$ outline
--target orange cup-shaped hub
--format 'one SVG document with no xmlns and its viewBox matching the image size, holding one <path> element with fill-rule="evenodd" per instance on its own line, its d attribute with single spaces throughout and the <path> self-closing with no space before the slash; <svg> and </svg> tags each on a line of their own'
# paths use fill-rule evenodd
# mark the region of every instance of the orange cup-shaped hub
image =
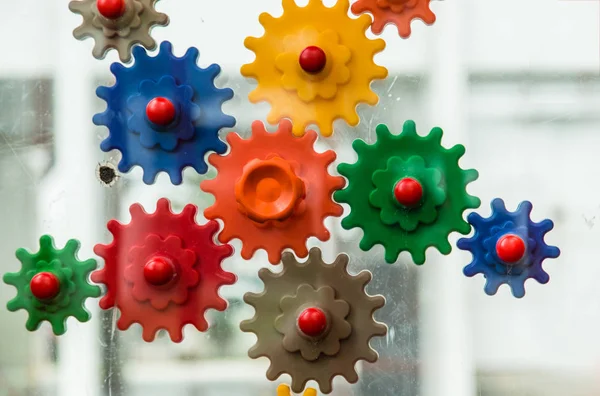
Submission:
<svg viewBox="0 0 600 396">
<path fill-rule="evenodd" d="M 152 258 L 145 264 L 143 272 L 145 280 L 153 286 L 162 286 L 166 285 L 172 281 L 176 274 L 175 266 L 173 264 L 171 260 L 165 257 L 156 256 Z"/>
<path fill-rule="evenodd" d="M 278 157 L 265 160 L 256 159 L 249 162 L 244 168 L 242 176 L 235 186 L 236 199 L 247 216 L 253 220 L 262 223 L 272 220 L 285 220 L 293 214 L 297 205 L 304 196 L 305 190 L 303 181 L 296 176 L 292 167 L 288 162 Z"/>
<path fill-rule="evenodd" d="M 60 290 L 60 282 L 57 276 L 52 273 L 48 272 L 42 272 L 37 274 L 31 279 L 30 284 L 30 289 L 34 297 L 40 300 L 51 300 L 59 294 Z"/>
</svg>

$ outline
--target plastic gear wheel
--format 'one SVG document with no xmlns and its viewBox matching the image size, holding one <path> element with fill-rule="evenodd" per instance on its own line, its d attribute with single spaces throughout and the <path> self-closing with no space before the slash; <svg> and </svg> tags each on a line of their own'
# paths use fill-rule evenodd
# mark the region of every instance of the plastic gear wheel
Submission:
<svg viewBox="0 0 600 396">
<path fill-rule="evenodd" d="M 344 185 L 343 177 L 329 175 L 327 168 L 337 158 L 333 151 L 318 153 L 312 148 L 318 134 L 311 130 L 301 137 L 293 136 L 291 123 L 284 119 L 275 133 L 268 133 L 261 122 L 257 121 L 252 124 L 252 136 L 246 140 L 234 133 L 227 134 L 227 140 L 232 150 L 226 155 L 221 156 L 214 154 L 209 157 L 209 162 L 217 168 L 218 173 L 215 179 L 202 181 L 201 188 L 215 196 L 215 203 L 203 212 L 208 219 L 222 219 L 224 226 L 218 240 L 225 243 L 237 237 L 243 242 L 241 254 L 244 259 L 250 259 L 257 249 L 266 249 L 270 263 L 279 263 L 284 248 L 290 248 L 300 257 L 307 256 L 306 240 L 313 235 L 322 241 L 329 240 L 330 234 L 322 222 L 328 216 L 341 216 L 343 208 L 331 200 L 332 193 Z"/>
<path fill-rule="evenodd" d="M 108 229 L 115 238 L 109 245 L 96 245 L 94 251 L 105 260 L 105 267 L 92 273 L 92 281 L 106 285 L 107 292 L 100 302 L 101 309 L 119 308 L 121 315 L 117 323 L 119 330 L 125 330 L 135 323 L 139 323 L 143 328 L 143 339 L 148 342 L 153 340 L 158 330 L 165 329 L 175 343 L 183 340 L 182 328 L 187 324 L 192 324 L 200 331 L 207 331 L 208 325 L 203 313 L 210 308 L 222 311 L 226 309 L 228 303 L 217 294 L 221 286 L 234 284 L 237 276 L 221 269 L 221 261 L 234 252 L 230 245 L 216 245 L 212 239 L 218 228 L 218 222 L 211 221 L 201 226 L 194 222 L 198 207 L 188 204 L 179 215 L 171 212 L 169 200 L 163 198 L 158 201 L 156 213 L 147 214 L 138 203 L 129 207 L 132 218 L 130 224 L 122 224 L 115 220 L 108 222 Z"/>
<path fill-rule="evenodd" d="M 465 152 L 465 147 L 459 144 L 447 150 L 440 145 L 443 133 L 440 128 L 433 128 L 429 135 L 424 137 L 417 135 L 415 123 L 407 120 L 400 135 L 392 135 L 385 124 L 376 127 L 377 141 L 370 146 L 361 140 L 354 140 L 353 147 L 359 156 L 355 164 L 339 164 L 338 171 L 349 180 L 347 187 L 334 193 L 334 199 L 338 202 L 350 204 L 351 213 L 341 221 L 345 229 L 360 227 L 365 232 L 359 247 L 365 251 L 380 243 L 385 249 L 385 260 L 389 263 L 395 262 L 402 251 L 409 251 L 415 264 L 423 264 L 425 260 L 425 250 L 432 245 L 443 254 L 449 254 L 452 249 L 447 237 L 454 231 L 467 235 L 472 227 L 463 219 L 463 213 L 466 209 L 479 207 L 481 200 L 466 193 L 466 185 L 478 178 L 477 170 L 462 170 L 457 163 Z M 405 180 L 416 186 L 419 191 L 401 191 Z M 415 202 L 403 202 L 408 198 L 417 198 Z"/>
<path fill-rule="evenodd" d="M 292 390 L 297 393 L 302 392 L 308 380 L 315 380 L 323 393 L 331 393 L 334 376 L 342 375 L 352 384 L 359 380 L 354 366 L 358 360 L 376 361 L 379 355 L 368 345 L 372 337 L 386 335 L 387 327 L 373 319 L 374 312 L 385 304 L 383 296 L 368 296 L 364 289 L 372 277 L 370 272 L 364 271 L 352 276 L 347 271 L 348 255 L 340 254 L 332 264 L 323 263 L 319 248 L 312 248 L 306 262 L 299 263 L 291 252 L 283 254 L 283 270 L 279 273 L 274 273 L 267 269 L 260 269 L 259 276 L 266 286 L 262 294 L 248 293 L 244 296 L 245 302 L 253 306 L 256 311 L 254 318 L 241 322 L 241 331 L 256 333 L 257 342 L 249 351 L 250 358 L 267 357 L 272 361 L 266 375 L 271 382 L 286 372 L 292 377 Z M 295 344 L 302 345 L 307 350 L 314 349 L 318 354 L 317 359 L 307 358 L 284 342 L 286 338 L 293 338 Z M 351 327 L 349 333 L 342 327 L 337 326 L 335 317 Z M 340 345 L 335 349 L 327 350 L 334 340 Z M 315 298 L 315 293 L 320 294 L 323 298 Z"/>
<path fill-rule="evenodd" d="M 371 28 L 374 34 L 378 34 L 382 33 L 386 25 L 391 23 L 397 26 L 399 35 L 403 38 L 408 38 L 411 34 L 411 22 L 415 19 L 421 19 L 426 25 L 431 25 L 436 21 L 436 17 L 430 8 L 430 0 L 359 0 L 353 4 L 351 9 L 354 14 L 358 15 L 367 12 L 373 14 L 373 22 Z"/>
<path fill-rule="evenodd" d="M 83 23 L 72 32 L 76 39 L 82 40 L 91 36 L 95 42 L 92 54 L 97 59 L 103 59 L 111 48 L 116 49 L 122 62 L 126 63 L 131 60 L 131 49 L 136 44 L 140 44 L 152 51 L 156 48 L 156 41 L 151 37 L 150 32 L 154 26 L 166 26 L 169 22 L 168 16 L 155 10 L 155 3 L 159 0 L 115 0 L 111 1 L 97 0 L 74 0 L 69 3 L 69 9 L 73 12 L 79 14 L 83 17 Z"/>
<path fill-rule="evenodd" d="M 7 309 L 12 312 L 22 309 L 28 311 L 29 315 L 26 325 L 27 330 L 36 331 L 44 320 L 51 324 L 54 334 L 61 335 L 66 332 L 66 321 L 69 316 L 73 316 L 81 322 L 86 322 L 92 317 L 84 307 L 85 299 L 99 297 L 101 293 L 100 288 L 88 283 L 88 274 L 96 268 L 97 264 L 94 258 L 79 262 L 77 255 L 80 245 L 79 241 L 72 239 L 68 241 L 63 249 L 56 249 L 52 237 L 44 234 L 40 239 L 40 250 L 36 253 L 31 253 L 23 249 L 17 249 L 16 256 L 22 264 L 21 270 L 16 273 L 8 273 L 3 276 L 4 283 L 14 286 L 17 290 L 17 296 L 8 302 Z"/>
<path fill-rule="evenodd" d="M 557 258 L 560 254 L 558 247 L 546 245 L 544 237 L 553 227 L 553 221 L 546 219 L 538 223 L 531 221 L 530 216 L 533 206 L 529 201 L 521 202 L 515 212 L 511 212 L 506 209 L 503 199 L 494 199 L 491 204 L 492 212 L 490 218 L 484 218 L 476 213 L 469 214 L 468 220 L 475 230 L 474 235 L 470 238 L 461 238 L 457 244 L 458 248 L 470 251 L 473 256 L 472 262 L 463 269 L 465 276 L 471 277 L 477 274 L 483 274 L 486 279 L 484 290 L 487 295 L 494 295 L 502 284 L 508 284 L 514 296 L 521 299 L 525 294 L 525 281 L 531 277 L 543 285 L 549 282 L 549 276 L 542 267 L 542 262 L 547 258 Z"/>
<path fill-rule="evenodd" d="M 354 127 L 360 121 L 355 107 L 362 102 L 374 105 L 378 102 L 378 97 L 370 88 L 370 81 L 387 77 L 387 69 L 376 65 L 373 60 L 374 55 L 384 49 L 385 43 L 382 39 L 370 40 L 364 35 L 372 19 L 366 15 L 354 20 L 348 16 L 349 0 L 339 0 L 335 6 L 327 7 L 319 0 L 310 0 L 305 8 L 297 6 L 294 0 L 283 0 L 283 15 L 277 19 L 264 12 L 258 19 L 266 31 L 261 38 L 247 37 L 244 45 L 256 54 L 255 61 L 242 67 L 241 72 L 244 76 L 255 78 L 258 82 L 258 87 L 248 95 L 251 102 L 269 101 L 272 107 L 267 119 L 269 123 L 276 124 L 284 118 L 290 118 L 294 125 L 293 134 L 302 135 L 309 124 L 315 123 L 324 137 L 333 134 L 333 120 L 342 118 Z"/>
<path fill-rule="evenodd" d="M 278 386 L 277 391 L 277 396 L 293 396 L 289 387 L 289 386 L 288 386 L 284 384 Z M 317 396 L 317 392 L 315 389 L 311 388 L 307 388 L 304 392 L 303 396 Z"/>
<path fill-rule="evenodd" d="M 135 64 L 128 68 L 115 62 L 110 68 L 117 82 L 111 87 L 100 86 L 96 91 L 98 96 L 107 102 L 107 110 L 93 117 L 94 124 L 107 126 L 110 134 L 101 144 L 102 151 L 118 150 L 123 154 L 118 166 L 119 172 L 127 172 L 136 164 L 144 169 L 143 182 L 151 185 L 160 171 L 167 172 L 173 184 L 182 184 L 182 170 L 189 165 L 202 175 L 209 169 L 203 158 L 208 151 L 224 153 L 228 147 L 218 138 L 219 129 L 235 126 L 235 119 L 221 111 L 222 104 L 233 97 L 233 92 L 230 88 L 220 89 L 215 87 L 214 80 L 220 73 L 220 67 L 214 64 L 205 69 L 197 67 L 198 50 L 191 47 L 181 59 L 173 55 L 171 42 L 162 42 L 157 57 L 150 57 L 142 47 L 134 47 Z"/>
</svg>

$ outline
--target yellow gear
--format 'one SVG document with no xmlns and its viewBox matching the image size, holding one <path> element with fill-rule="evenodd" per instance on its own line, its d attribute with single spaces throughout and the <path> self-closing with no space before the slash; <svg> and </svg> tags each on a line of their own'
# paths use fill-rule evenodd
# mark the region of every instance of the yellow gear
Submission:
<svg viewBox="0 0 600 396">
<path fill-rule="evenodd" d="M 289 386 L 282 384 L 278 386 L 277 391 L 277 396 L 292 396 Z M 309 389 L 306 389 L 303 396 L 317 396 L 317 394 L 316 390 L 312 388 L 307 388 Z"/>
<path fill-rule="evenodd" d="M 257 88 L 250 93 L 249 100 L 254 103 L 265 101 L 271 102 L 271 110 L 266 120 L 271 124 L 277 124 L 282 118 L 289 118 L 293 124 L 293 133 L 299 136 L 303 135 L 307 126 L 315 123 L 324 137 L 333 134 L 333 121 L 340 117 L 353 127 L 360 121 L 355 107 L 360 103 L 375 105 L 379 99 L 370 87 L 371 80 L 387 78 L 387 69 L 374 63 L 373 56 L 385 48 L 385 42 L 381 39 L 369 40 L 365 33 L 371 23 L 371 16 L 363 15 L 355 19 L 348 16 L 349 0 L 340 0 L 332 7 L 326 7 L 321 0 L 310 0 L 306 7 L 299 7 L 294 0 L 283 0 L 283 16 L 276 18 L 267 13 L 260 14 L 259 21 L 266 32 L 261 38 L 247 37 L 244 45 L 256 54 L 254 62 L 241 66 L 242 75 L 255 78 L 258 82 Z M 324 51 L 327 61 L 322 70 L 317 73 L 308 73 L 300 66 L 299 59 L 303 50 L 314 45 Z"/>
</svg>

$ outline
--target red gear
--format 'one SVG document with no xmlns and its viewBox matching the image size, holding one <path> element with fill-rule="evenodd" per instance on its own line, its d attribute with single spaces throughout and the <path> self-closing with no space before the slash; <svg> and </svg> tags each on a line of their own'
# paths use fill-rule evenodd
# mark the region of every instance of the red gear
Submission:
<svg viewBox="0 0 600 396">
<path fill-rule="evenodd" d="M 122 224 L 115 220 L 109 221 L 107 227 L 115 238 L 109 245 L 95 245 L 94 252 L 105 259 L 105 267 L 92 273 L 91 278 L 94 282 L 106 284 L 106 294 L 100 301 L 101 309 L 119 308 L 121 315 L 117 323 L 119 330 L 126 330 L 134 323 L 139 323 L 143 328 L 143 339 L 148 342 L 153 340 L 158 329 L 166 329 L 174 342 L 181 342 L 183 338 L 182 328 L 187 324 L 192 324 L 200 331 L 205 331 L 209 327 L 203 313 L 210 308 L 222 311 L 226 309 L 228 303 L 217 294 L 221 286 L 234 284 L 237 276 L 221 269 L 221 261 L 232 254 L 234 249 L 229 245 L 215 245 L 213 237 L 219 227 L 217 222 L 211 221 L 201 226 L 194 222 L 198 207 L 188 204 L 179 215 L 171 212 L 169 199 L 158 200 L 156 212 L 152 214 L 146 213 L 140 204 L 130 206 L 132 221 L 128 224 Z M 150 267 L 150 274 L 154 276 L 149 280 L 148 266 L 156 265 L 157 261 L 164 265 L 158 271 Z M 172 266 L 172 271 L 166 266 Z"/>
<path fill-rule="evenodd" d="M 252 136 L 245 140 L 235 133 L 227 134 L 227 140 L 232 150 L 226 155 L 212 154 L 208 161 L 217 168 L 218 173 L 215 179 L 202 181 L 201 188 L 215 196 L 215 204 L 204 211 L 205 217 L 209 219 L 222 219 L 224 224 L 218 240 L 225 243 L 237 237 L 243 243 L 241 257 L 249 260 L 257 249 L 266 249 L 270 263 L 277 264 L 281 259 L 281 253 L 286 248 L 290 248 L 300 257 L 307 257 L 306 240 L 313 235 L 322 241 L 329 240 L 330 234 L 322 222 L 329 216 L 341 216 L 344 208 L 332 201 L 332 193 L 345 185 L 343 177 L 330 175 L 326 169 L 337 157 L 332 150 L 317 154 L 313 146 L 317 136 L 316 132 L 308 131 L 303 137 L 295 137 L 292 133 L 292 124 L 284 119 L 275 133 L 268 133 L 261 122 L 257 121 L 252 124 Z"/>
</svg>

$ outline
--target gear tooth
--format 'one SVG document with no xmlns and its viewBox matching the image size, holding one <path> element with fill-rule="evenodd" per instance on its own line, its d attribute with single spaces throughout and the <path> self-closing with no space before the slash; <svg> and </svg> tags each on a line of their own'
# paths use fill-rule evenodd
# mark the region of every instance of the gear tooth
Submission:
<svg viewBox="0 0 600 396">
<path fill-rule="evenodd" d="M 62 250 L 66 253 L 70 254 L 71 256 L 76 257 L 81 245 L 79 241 L 74 239 L 69 239 Z M 85 263 L 81 263 L 81 265 L 85 265 Z"/>
<path fill-rule="evenodd" d="M 357 383 L 359 379 L 358 375 L 354 368 L 350 369 L 351 370 L 346 371 L 342 374 L 345 379 L 346 379 L 348 383 L 353 384 Z"/>
<path fill-rule="evenodd" d="M 15 312 L 21 309 L 25 309 L 25 307 L 23 303 L 19 298 L 19 296 L 17 296 L 11 300 L 7 302 L 7 309 L 11 312 Z M 11 285 L 12 285 L 16 287 L 17 286 L 11 283 L 10 284 Z M 5 283 L 9 284 L 6 280 L 5 279 Z"/>
<path fill-rule="evenodd" d="M 181 59 L 185 59 L 187 63 L 191 66 L 197 66 L 200 54 L 198 49 L 195 47 L 190 47 Z"/>
<path fill-rule="evenodd" d="M 383 124 L 379 124 L 376 128 L 377 144 L 381 144 L 381 142 L 389 141 L 392 135 L 387 125 Z M 366 151 L 368 145 L 363 142 L 361 149 L 363 151 L 358 151 L 358 147 L 354 147 L 354 142 L 353 147 L 359 154 Z M 406 129 L 406 122 L 403 127 Z M 357 140 L 354 141 L 357 142 Z M 404 135 L 404 130 L 403 133 Z"/>
<path fill-rule="evenodd" d="M 264 293 L 256 293 L 249 292 L 245 293 L 243 298 L 246 303 L 255 307 L 264 295 Z M 261 280 L 265 281 L 262 274 L 258 273 Z M 267 271 L 269 270 L 263 269 Z"/>
<path fill-rule="evenodd" d="M 401 251 L 400 247 L 396 247 L 388 246 L 384 245 L 385 250 L 384 257 L 385 261 L 389 264 L 392 264 L 396 262 Z M 418 253 L 416 251 L 415 253 L 411 252 L 412 257 L 415 264 L 419 265 L 424 263 L 424 258 L 419 263 L 419 261 L 415 259 L 415 256 L 420 257 Z"/>
<path fill-rule="evenodd" d="M 305 377 L 299 378 L 299 375 L 293 375 L 291 379 L 292 379 L 291 388 L 294 393 L 299 393 L 303 391 L 309 379 Z M 267 377 L 272 381 L 277 379 L 283 372 L 281 369 L 277 375 L 273 376 L 273 373 L 270 377 L 267 371 Z M 278 370 L 273 369 L 272 368 L 272 373 Z M 268 370 L 275 366 L 271 365 Z M 327 393 L 329 392 L 324 392 Z"/>
<path fill-rule="evenodd" d="M 32 332 L 36 330 L 40 327 L 42 320 L 32 316 L 30 313 L 29 316 L 26 322 L 25 326 L 28 331 Z M 54 331 L 54 327 L 53 325 L 53 330 L 56 335 L 56 331 Z"/>
<path fill-rule="evenodd" d="M 450 254 L 452 249 L 451 245 L 448 240 L 449 239 L 445 239 L 439 241 L 436 247 L 441 254 L 446 255 Z M 470 230 L 470 226 L 468 231 L 467 229 L 467 232 L 461 232 L 462 234 L 466 233 Z M 463 222 L 463 224 L 467 224 L 465 223 Z"/>
<path fill-rule="evenodd" d="M 88 311 L 82 306 L 80 306 L 72 312 L 73 316 L 80 322 L 83 323 L 87 322 L 91 319 L 91 315 L 89 311 Z"/>
<path fill-rule="evenodd" d="M 7 284 L 7 285 L 11 285 L 17 287 L 17 282 L 19 281 L 20 277 L 20 273 L 5 273 L 3 276 L 3 282 Z"/>
<path fill-rule="evenodd" d="M 377 242 L 371 239 L 366 232 L 365 232 L 359 244 L 360 249 L 364 251 L 368 251 L 374 247 Z M 360 227 L 360 225 L 354 222 L 354 217 L 348 216 L 342 220 L 342 227 L 346 229 L 352 229 L 350 228 Z"/>
<path fill-rule="evenodd" d="M 247 37 L 244 41 L 244 46 L 248 49 L 254 52 L 257 52 L 257 48 L 261 47 L 260 46 L 260 38 L 254 37 Z M 242 75 L 246 75 L 243 70 L 244 68 L 248 68 L 253 64 L 247 64 L 242 66 Z"/>
<path fill-rule="evenodd" d="M 546 284 L 550 281 L 550 277 L 549 274 L 542 269 L 539 270 L 532 275 L 532 279 L 533 278 L 539 282 L 541 284 Z"/>
<path fill-rule="evenodd" d="M 516 214 L 523 218 L 523 223 L 526 224 L 530 221 L 530 216 L 533 209 L 533 204 L 529 201 L 524 201 L 519 204 L 519 205 L 515 213 Z"/>
<path fill-rule="evenodd" d="M 496 212 L 498 213 L 507 214 L 508 212 L 506 208 L 505 204 L 503 200 L 499 198 L 495 198 L 491 203 L 492 214 L 492 218 Z"/>
<path fill-rule="evenodd" d="M 276 369 L 275 365 L 271 362 L 268 369 L 267 368 L 266 376 L 270 381 L 274 381 L 285 372 L 283 369 L 277 368 Z M 293 383 L 292 381 L 292 390 L 293 388 Z M 293 382 L 294 378 L 292 378 Z"/>
<path fill-rule="evenodd" d="M 295 0 L 282 0 L 282 3 L 284 14 L 287 12 L 293 13 L 299 8 L 296 3 Z M 311 1 L 310 0 L 308 6 L 312 5 L 311 4 Z M 261 14 L 261 18 L 262 16 L 264 14 Z M 262 25 L 262 20 L 261 23 Z"/>
<path fill-rule="evenodd" d="M 435 127 L 431 129 L 428 135 L 423 138 L 428 141 L 432 145 L 442 147 L 443 130 L 439 127 Z M 457 148 L 462 145 L 457 145 L 446 151 L 452 153 L 454 157 L 455 155 L 457 160 L 464 154 L 464 146 L 463 149 L 463 153 L 458 155 L 457 156 L 459 149 Z M 416 128 L 415 131 L 416 134 Z"/>
<path fill-rule="evenodd" d="M 258 19 L 260 24 L 262 25 L 265 30 L 265 33 L 271 29 L 271 26 L 275 25 L 277 23 L 277 19 L 275 18 L 271 15 L 265 12 L 260 14 Z M 292 2 L 295 6 L 294 0 L 284 0 L 287 2 Z M 284 13 L 285 11 L 285 4 L 284 6 Z"/>
<path fill-rule="evenodd" d="M 132 219 L 132 222 L 143 218 L 147 216 L 148 214 L 139 203 L 134 203 L 136 204 L 131 205 L 129 209 L 130 214 Z M 111 221 L 108 225 L 109 231 L 111 228 L 111 224 L 115 227 L 117 227 L 115 223 L 119 223 L 115 221 Z M 158 209 L 158 204 L 157 207 Z"/>
<path fill-rule="evenodd" d="M 50 323 L 52 328 L 55 335 L 59 336 L 65 334 L 67 329 L 66 328 L 66 317 L 54 317 L 48 320 L 49 324 Z M 27 327 L 28 321 L 26 325 L 26 328 L 30 331 L 38 330 L 40 322 L 38 320 L 37 326 L 33 329 L 35 330 L 31 330 Z"/>
<path fill-rule="evenodd" d="M 156 335 L 157 329 L 153 327 L 151 328 L 144 326 L 143 329 L 142 333 L 142 337 L 144 341 L 149 343 L 154 341 Z"/>
<path fill-rule="evenodd" d="M 27 250 L 23 248 L 19 248 L 16 252 L 16 258 L 20 261 L 25 265 L 25 263 L 30 263 L 31 259 L 31 255 Z"/>
<path fill-rule="evenodd" d="M 40 251 L 45 250 L 56 250 L 53 238 L 49 235 L 45 234 L 47 235 L 42 235 L 39 240 L 40 247 Z"/>
<path fill-rule="evenodd" d="M 415 249 L 409 250 L 409 251 L 414 262 L 418 265 L 423 265 L 425 262 L 426 257 L 425 254 L 425 247 L 420 249 Z M 396 258 L 397 260 L 397 256 L 396 254 Z"/>
<path fill-rule="evenodd" d="M 412 137 L 418 137 L 416 126 L 415 122 L 412 120 L 408 120 L 404 122 L 402 134 L 403 136 Z"/>
<path fill-rule="evenodd" d="M 256 333 L 255 326 L 254 326 L 256 322 L 256 316 L 251 319 L 241 321 L 240 324 L 240 328 L 242 332 L 251 333 L 257 334 Z"/>
<path fill-rule="evenodd" d="M 518 281 L 514 282 L 510 282 L 508 283 L 511 289 L 513 296 L 517 298 L 523 298 L 525 295 L 525 288 L 524 281 Z"/>
<path fill-rule="evenodd" d="M 317 247 L 310 248 L 309 255 L 306 266 L 315 263 L 322 263 L 322 254 L 321 250 Z M 344 255 L 347 263 L 347 256 L 342 254 L 336 258 L 336 262 L 340 265 L 344 266 Z M 292 256 L 295 265 L 301 264 Z M 292 260 L 286 258 L 286 263 L 290 264 Z"/>
<path fill-rule="evenodd" d="M 78 0 L 74 0 L 70 2 L 68 6 L 70 11 L 71 11 L 78 14 L 83 14 L 83 9 L 86 4 L 83 2 Z"/>
<path fill-rule="evenodd" d="M 183 341 L 183 327 L 179 327 L 177 328 L 170 328 L 168 331 L 169 335 L 173 343 L 179 343 Z M 201 331 L 205 331 L 208 326 L 206 326 L 204 330 L 198 329 Z"/>
</svg>

